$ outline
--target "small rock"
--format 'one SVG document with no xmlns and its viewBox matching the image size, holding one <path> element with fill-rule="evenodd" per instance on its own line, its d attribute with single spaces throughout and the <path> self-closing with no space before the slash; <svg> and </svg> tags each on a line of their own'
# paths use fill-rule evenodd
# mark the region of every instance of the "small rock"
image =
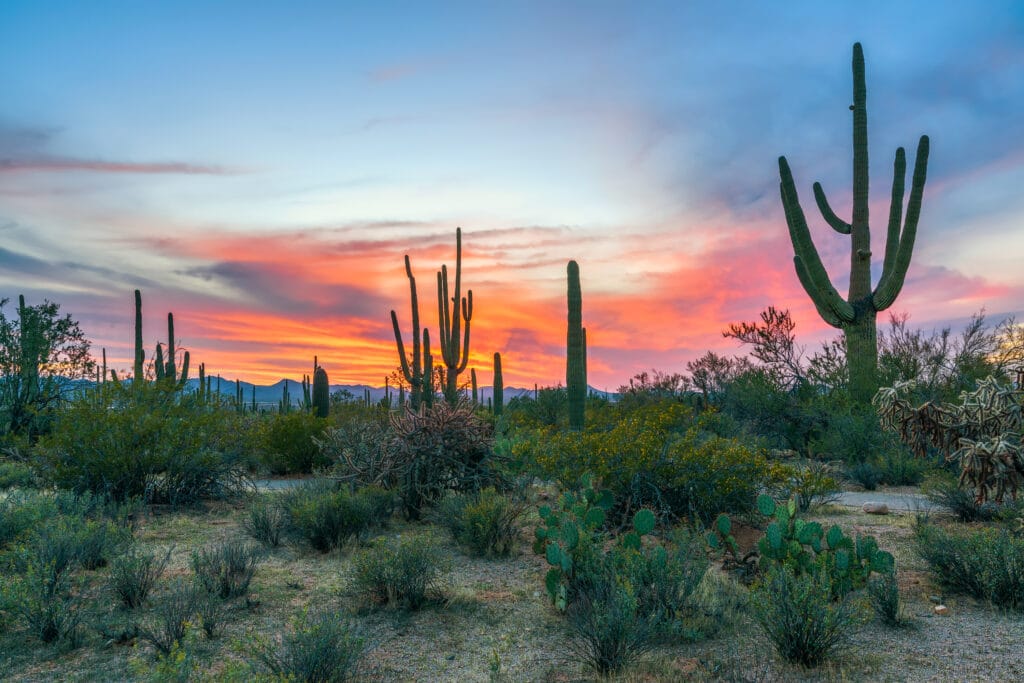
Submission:
<svg viewBox="0 0 1024 683">
<path fill-rule="evenodd" d="M 868 502 L 863 504 L 862 511 L 867 514 L 884 515 L 889 514 L 889 507 L 884 503 Z"/>
<path fill-rule="evenodd" d="M 936 615 L 943 616 L 949 616 L 949 610 L 947 606 L 943 605 L 936 605 L 933 610 Z"/>
<path fill-rule="evenodd" d="M 937 605 L 939 605 L 943 604 L 942 598 L 940 596 L 936 595 L 929 595 L 928 597 L 929 601 Z"/>
</svg>

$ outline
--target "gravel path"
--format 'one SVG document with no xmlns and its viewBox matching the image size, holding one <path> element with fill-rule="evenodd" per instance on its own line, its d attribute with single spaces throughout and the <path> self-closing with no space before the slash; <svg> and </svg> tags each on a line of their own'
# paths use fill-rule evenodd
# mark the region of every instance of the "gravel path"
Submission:
<svg viewBox="0 0 1024 683">
<path fill-rule="evenodd" d="M 878 491 L 843 491 L 836 502 L 841 505 L 860 508 L 866 503 L 885 503 L 890 510 L 915 512 L 920 511 L 936 510 L 938 507 L 921 494 Z"/>
</svg>

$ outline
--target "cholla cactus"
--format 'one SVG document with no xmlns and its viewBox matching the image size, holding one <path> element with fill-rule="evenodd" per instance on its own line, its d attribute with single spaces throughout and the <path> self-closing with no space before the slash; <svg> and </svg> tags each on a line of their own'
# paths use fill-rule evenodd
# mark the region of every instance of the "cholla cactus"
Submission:
<svg viewBox="0 0 1024 683">
<path fill-rule="evenodd" d="M 902 440 L 919 456 L 925 455 L 929 446 L 938 449 L 948 461 L 958 461 L 961 471 L 959 486 L 973 488 L 978 502 L 983 503 L 991 499 L 1001 504 L 1008 492 L 1013 500 L 1024 483 L 1024 444 L 1022 440 L 1021 390 L 1000 384 L 993 376 L 980 381 L 974 392 L 961 392 L 958 404 L 935 404 L 928 402 L 915 409 L 904 395 L 914 387 L 913 381 L 899 382 L 893 387 L 879 389 L 873 401 L 879 412 L 882 425 L 899 433 Z"/>
</svg>

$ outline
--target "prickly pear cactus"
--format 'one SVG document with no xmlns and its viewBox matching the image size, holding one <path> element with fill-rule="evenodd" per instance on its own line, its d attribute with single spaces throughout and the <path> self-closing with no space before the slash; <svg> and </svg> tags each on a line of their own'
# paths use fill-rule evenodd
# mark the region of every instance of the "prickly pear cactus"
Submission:
<svg viewBox="0 0 1024 683">
<path fill-rule="evenodd" d="M 756 503 L 759 513 L 769 518 L 764 535 L 758 542 L 758 567 L 762 570 L 770 566 L 782 566 L 796 574 L 825 574 L 829 579 L 834 594 L 837 598 L 855 589 L 863 588 L 872 572 L 889 573 L 894 572 L 894 560 L 890 553 L 880 550 L 875 539 L 870 536 L 857 536 L 854 540 L 845 535 L 840 527 L 834 525 L 826 532 L 818 522 L 810 522 L 798 518 L 799 509 L 795 498 L 783 503 L 777 503 L 770 496 L 760 495 Z M 727 560 L 737 556 L 735 541 L 730 534 L 731 523 L 726 515 L 721 515 L 716 523 L 716 528 L 708 540 L 713 548 L 722 548 L 726 553 Z"/>
<path fill-rule="evenodd" d="M 533 549 L 536 554 L 544 556 L 550 567 L 545 576 L 545 588 L 554 605 L 562 612 L 566 609 L 571 598 L 571 587 L 581 565 L 592 563 L 599 553 L 603 553 L 609 534 L 604 530 L 607 513 L 613 506 L 612 492 L 594 487 L 592 476 L 588 474 L 582 478 L 579 490 L 562 493 L 557 508 L 543 504 L 538 510 L 542 524 L 536 528 Z M 617 539 L 617 546 L 624 550 L 640 551 L 643 544 L 642 537 L 653 532 L 656 525 L 655 515 L 650 509 L 641 509 L 634 514 L 631 529 Z"/>
</svg>

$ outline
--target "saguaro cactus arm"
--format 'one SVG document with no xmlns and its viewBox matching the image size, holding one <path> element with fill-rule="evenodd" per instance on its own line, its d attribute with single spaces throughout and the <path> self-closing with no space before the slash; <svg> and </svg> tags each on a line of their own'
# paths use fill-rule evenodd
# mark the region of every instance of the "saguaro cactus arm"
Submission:
<svg viewBox="0 0 1024 683">
<path fill-rule="evenodd" d="M 842 234 L 850 234 L 852 228 L 851 224 L 839 218 L 831 208 L 820 182 L 815 182 L 813 186 L 813 191 L 815 199 L 821 213 L 825 220 L 833 229 Z"/>
<path fill-rule="evenodd" d="M 897 151 L 896 160 L 894 164 L 894 179 L 892 196 L 893 204 L 890 211 L 885 260 L 883 264 L 883 273 L 872 296 L 872 303 L 876 311 L 886 310 L 893 303 L 901 290 L 908 270 L 916 237 L 927 173 L 927 166 L 930 144 L 929 137 L 925 135 L 920 137 L 915 160 L 915 165 L 910 196 L 907 206 L 905 221 L 901 231 L 899 226 L 906 164 L 902 147 Z"/>
<path fill-rule="evenodd" d="M 817 307 L 829 311 L 832 318 L 847 322 L 854 320 L 855 313 L 852 305 L 841 297 L 832 284 L 811 238 L 804 214 L 800 205 L 792 174 L 785 156 L 779 158 L 780 181 L 780 193 L 792 243 L 794 248 L 797 273 L 808 294 Z"/>
<path fill-rule="evenodd" d="M 396 312 L 391 310 L 391 318 L 403 376 L 411 388 L 411 397 L 414 408 L 418 407 L 423 385 L 423 368 L 421 364 L 421 339 L 416 281 L 411 269 L 411 264 L 408 255 L 405 255 L 405 268 L 410 287 L 412 324 L 413 328 L 411 364 L 406 353 Z"/>
</svg>

